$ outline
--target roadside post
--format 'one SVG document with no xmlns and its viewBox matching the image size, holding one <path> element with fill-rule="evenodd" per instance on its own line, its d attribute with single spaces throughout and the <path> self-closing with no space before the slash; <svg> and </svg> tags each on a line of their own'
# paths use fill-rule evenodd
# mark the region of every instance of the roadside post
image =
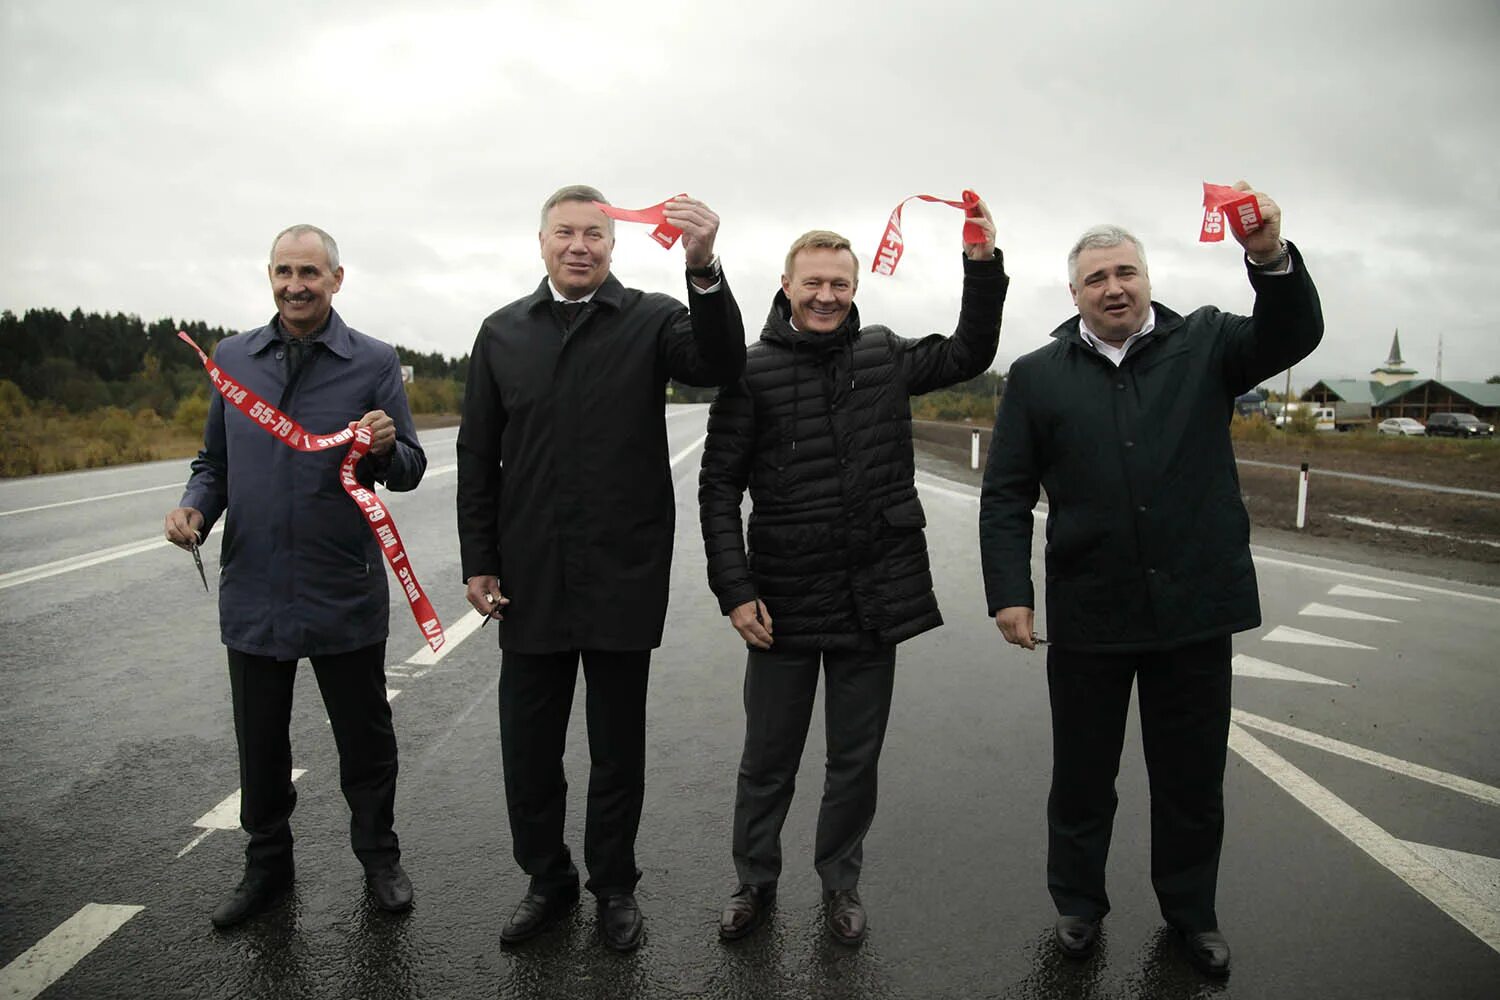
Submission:
<svg viewBox="0 0 1500 1000">
<path fill-rule="evenodd" d="M 971 470 L 979 470 L 980 442 L 980 430 L 976 428 L 971 430 Z"/>
<path fill-rule="evenodd" d="M 1297 506 L 1296 515 L 1296 526 L 1299 531 L 1305 527 L 1309 472 L 1309 466 L 1308 462 L 1302 462 L 1300 468 Z"/>
</svg>

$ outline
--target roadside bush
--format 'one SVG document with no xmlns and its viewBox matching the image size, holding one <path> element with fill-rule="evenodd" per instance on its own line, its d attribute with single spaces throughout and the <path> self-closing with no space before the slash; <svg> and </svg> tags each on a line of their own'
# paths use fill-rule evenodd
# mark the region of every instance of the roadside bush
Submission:
<svg viewBox="0 0 1500 1000">
<path fill-rule="evenodd" d="M 14 382 L 7 380 L 0 380 L 0 418 L 8 419 L 28 415 L 32 409 L 25 395 Z"/>
<path fill-rule="evenodd" d="M 207 418 L 210 406 L 209 400 L 201 396 L 189 396 L 180 402 L 173 417 L 173 423 L 176 428 L 184 432 L 201 433 Z"/>
<path fill-rule="evenodd" d="M 1305 406 L 1291 412 L 1290 417 L 1285 426 L 1290 433 L 1302 435 L 1309 435 L 1317 433 L 1316 422 L 1316 416 L 1313 410 Z"/>
<path fill-rule="evenodd" d="M 1271 440 L 1275 432 L 1273 425 L 1264 416 L 1257 414 L 1250 416 L 1235 415 L 1232 420 L 1230 429 L 1232 439 L 1238 441 L 1265 442 Z"/>
</svg>

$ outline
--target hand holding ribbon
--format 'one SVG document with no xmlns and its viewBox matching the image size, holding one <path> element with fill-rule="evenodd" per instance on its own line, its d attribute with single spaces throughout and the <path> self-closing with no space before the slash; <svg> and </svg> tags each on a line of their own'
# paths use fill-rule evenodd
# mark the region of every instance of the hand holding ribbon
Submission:
<svg viewBox="0 0 1500 1000">
<path fill-rule="evenodd" d="M 679 238 L 683 239 L 686 262 L 689 267 L 704 267 L 712 260 L 714 240 L 720 223 L 719 217 L 705 204 L 683 193 L 647 208 L 636 210 L 624 209 L 601 202 L 593 203 L 606 215 L 615 220 L 640 223 L 656 226 L 649 235 L 667 250 L 673 247 Z"/>
<path fill-rule="evenodd" d="M 987 245 L 992 255 L 994 247 L 994 229 L 992 220 L 978 195 L 973 190 L 965 190 L 960 200 L 950 200 L 924 194 L 910 196 L 898 204 L 892 212 L 883 237 L 872 264 L 872 272 L 885 275 L 893 275 L 904 251 L 901 221 L 902 210 L 908 201 L 918 200 L 964 209 L 966 217 L 962 236 L 966 252 L 975 257 L 970 247 Z M 986 228 L 981 220 L 987 220 L 991 224 Z"/>
<path fill-rule="evenodd" d="M 1236 240 L 1253 259 L 1274 256 L 1280 248 L 1280 208 L 1267 196 L 1254 190 L 1242 179 L 1231 186 L 1216 185 L 1204 182 L 1204 217 L 1199 239 L 1201 243 L 1223 241 L 1226 220 Z"/>
</svg>

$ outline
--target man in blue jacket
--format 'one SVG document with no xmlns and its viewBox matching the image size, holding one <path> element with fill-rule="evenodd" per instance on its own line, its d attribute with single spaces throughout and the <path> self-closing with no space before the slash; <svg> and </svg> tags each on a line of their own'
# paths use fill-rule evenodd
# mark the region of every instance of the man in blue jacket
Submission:
<svg viewBox="0 0 1500 1000">
<path fill-rule="evenodd" d="M 1100 922 L 1109 909 L 1104 873 L 1116 803 L 1115 784 L 1132 684 L 1138 682 L 1141 725 L 1151 791 L 1152 880 L 1164 919 L 1179 932 L 1195 965 L 1213 976 L 1227 975 L 1231 956 L 1214 908 L 1224 822 L 1223 781 L 1230 710 L 1231 635 L 1260 625 L 1258 592 L 1229 428 L 1235 397 L 1311 354 L 1324 331 L 1319 299 L 1299 251 L 1280 238 L 1281 212 L 1269 197 L 1255 192 L 1262 224 L 1240 240 L 1256 302 L 1248 318 L 1203 306 L 1184 317 L 1152 299 L 1144 250 L 1136 237 L 1115 226 L 1094 227 L 1078 240 L 1069 256 L 1069 282 L 1078 314 L 1057 328 L 1050 344 L 1017 360 L 1011 368 L 990 448 L 981 497 L 980 542 L 989 611 L 1007 641 L 1032 650 L 1037 645 L 1031 572 L 1032 508 L 1046 489 L 1047 673 L 1052 714 L 1054 765 L 1048 805 L 1048 885 L 1060 915 L 1055 936 L 1065 955 L 1082 958 L 1094 951 Z"/>
<path fill-rule="evenodd" d="M 166 516 L 166 538 L 186 550 L 203 541 L 218 518 L 230 511 L 221 547 L 219 589 L 221 633 L 228 660 L 242 786 L 241 822 L 249 837 L 244 878 L 211 915 L 216 927 L 229 927 L 266 908 L 292 883 L 293 871 L 290 815 L 295 804 L 288 729 L 297 662 L 306 656 L 312 663 L 339 750 L 341 787 L 352 811 L 351 842 L 377 906 L 392 912 L 408 909 L 413 897 L 392 823 L 398 756 L 384 674 L 389 600 L 381 547 L 339 481 L 344 448 L 305 454 L 287 446 L 213 395 L 203 441 L 180 505 Z M 408 408 L 394 349 L 347 326 L 330 305 L 344 276 L 333 237 L 311 225 L 287 228 L 274 239 L 268 271 L 278 314 L 266 326 L 223 340 L 214 361 L 230 378 L 270 402 L 312 433 L 333 433 L 355 423 L 371 429 L 371 450 L 356 468 L 356 478 L 369 489 L 376 481 L 397 492 L 416 488 L 427 466 Z"/>
</svg>

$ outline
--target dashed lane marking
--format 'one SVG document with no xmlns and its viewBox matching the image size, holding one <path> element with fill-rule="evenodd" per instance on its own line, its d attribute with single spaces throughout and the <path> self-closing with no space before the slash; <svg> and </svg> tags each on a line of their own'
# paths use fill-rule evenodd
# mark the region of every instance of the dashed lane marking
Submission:
<svg viewBox="0 0 1500 1000">
<path fill-rule="evenodd" d="M 32 1000 L 59 980 L 73 967 L 134 916 L 143 910 L 144 906 L 88 903 L 51 932 L 0 970 L 0 996 L 10 1000 Z"/>
<path fill-rule="evenodd" d="M 171 489 L 183 489 L 180 482 L 160 485 L 113 493 L 74 499 L 9 510 L 0 511 L 0 517 L 33 512 L 56 508 L 112 499 Z"/>
<path fill-rule="evenodd" d="M 1232 674 L 1238 676 L 1332 686 L 1350 686 L 1347 684 L 1243 654 L 1236 654 L 1232 660 Z"/>
<path fill-rule="evenodd" d="M 1330 596 L 1352 597 L 1395 601 L 1416 602 L 1421 599 L 1404 595 L 1391 594 L 1343 584 L 1337 584 L 1328 591 Z"/>
<path fill-rule="evenodd" d="M 93 566 L 171 545 L 164 537 L 159 535 L 147 540 L 125 544 L 82 555 L 43 564 L 29 568 L 0 574 L 0 590 L 41 580 L 53 576 Z"/>
<path fill-rule="evenodd" d="M 236 789 L 191 825 L 204 830 L 177 853 L 176 858 L 181 858 L 201 843 L 216 830 L 232 830 L 240 828 L 240 814 L 241 789 Z M 306 773 L 305 769 L 294 768 L 291 772 L 291 779 L 295 782 Z"/>
<path fill-rule="evenodd" d="M 1477 781 L 1414 763 L 1246 712 L 1235 708 L 1231 718 L 1237 724 L 1309 746 L 1465 795 L 1490 805 L 1500 806 L 1500 789 Z"/>
<path fill-rule="evenodd" d="M 1375 647 L 1286 626 L 1278 626 L 1260 638 L 1264 641 L 1271 642 L 1365 650 L 1373 650 Z"/>
<path fill-rule="evenodd" d="M 1392 578 L 1342 570 L 1263 555 L 1251 548 L 1256 564 L 1283 567 L 1308 572 L 1318 573 L 1403 589 L 1500 605 L 1500 597 L 1491 596 L 1429 585 L 1408 582 Z"/>
<path fill-rule="evenodd" d="M 1397 620 L 1354 610 L 1318 603 L 1309 603 L 1299 611 L 1299 615 L 1304 616 L 1369 622 L 1390 623 L 1399 623 Z"/>
<path fill-rule="evenodd" d="M 1239 724 L 1230 724 L 1229 747 L 1330 826 L 1496 951 L 1500 951 L 1500 913 L 1458 882 L 1448 876 L 1336 795 L 1246 732 Z"/>
</svg>

